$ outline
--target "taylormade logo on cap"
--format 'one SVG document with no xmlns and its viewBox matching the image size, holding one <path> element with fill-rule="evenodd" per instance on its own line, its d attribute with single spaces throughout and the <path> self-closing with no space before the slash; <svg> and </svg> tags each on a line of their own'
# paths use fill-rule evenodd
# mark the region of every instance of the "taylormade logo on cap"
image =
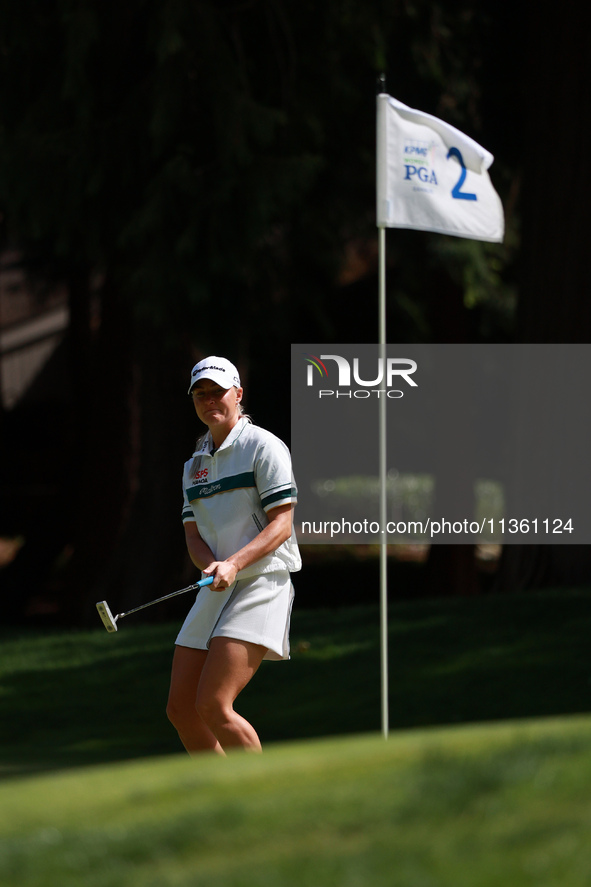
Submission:
<svg viewBox="0 0 591 887">
<path fill-rule="evenodd" d="M 232 386 L 241 387 L 239 374 L 237 368 L 227 359 L 215 356 L 211 356 L 202 360 L 195 365 L 191 373 L 189 395 L 197 381 L 203 378 L 209 379 L 227 390 Z"/>
</svg>

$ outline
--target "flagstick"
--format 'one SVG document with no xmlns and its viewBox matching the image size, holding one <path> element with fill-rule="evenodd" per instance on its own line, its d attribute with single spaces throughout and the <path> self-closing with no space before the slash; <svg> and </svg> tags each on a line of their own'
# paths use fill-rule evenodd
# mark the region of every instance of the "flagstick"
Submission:
<svg viewBox="0 0 591 887">
<path fill-rule="evenodd" d="M 388 739 L 389 729 L 388 654 L 388 614 L 387 537 L 380 543 L 380 587 L 381 707 L 382 731 L 384 738 Z M 386 125 L 382 97 L 387 96 L 385 74 L 380 74 L 377 85 L 376 152 L 376 177 L 377 217 L 381 218 L 381 210 L 378 204 L 383 193 L 383 178 L 386 174 L 384 150 L 387 140 Z M 378 224 L 379 244 L 379 349 L 385 381 L 387 376 L 386 346 L 387 342 L 386 327 L 386 227 Z M 385 534 L 387 523 L 387 467 L 386 434 L 387 402 L 385 397 L 379 397 L 379 484 L 380 488 L 379 519 L 382 530 Z"/>
<path fill-rule="evenodd" d="M 440 120 L 396 102 L 387 94 L 385 74 L 378 78 L 376 125 L 376 213 L 379 235 L 379 339 L 384 379 L 387 379 L 386 354 L 386 308 L 385 227 L 406 227 L 495 242 L 503 242 L 504 223 L 503 206 L 488 177 L 487 170 L 493 161 L 492 155 L 462 133 Z M 406 124 L 430 129 L 432 146 L 447 159 L 451 156 L 461 161 L 462 176 L 446 197 L 447 203 L 433 215 L 434 222 L 428 222 L 428 215 L 397 215 L 398 198 L 393 202 L 393 189 L 390 182 L 387 109 L 390 103 L 403 112 Z M 388 737 L 387 560 L 387 535 L 380 546 L 381 669 L 382 673 L 382 725 L 384 737 Z M 386 398 L 379 398 L 379 432 L 380 520 L 384 535 L 387 525 Z M 461 224 L 456 211 L 473 207 L 475 201 L 486 210 L 477 225 L 473 215 L 462 215 Z M 466 173 L 464 157 L 472 156 L 469 167 L 473 174 L 468 191 L 460 188 Z M 422 207 L 434 213 L 434 206 L 428 200 Z"/>
<path fill-rule="evenodd" d="M 380 546 L 380 609 L 381 631 L 381 696 L 382 730 L 385 739 L 388 739 L 389 727 L 388 683 L 388 618 L 387 595 L 387 542 L 385 539 Z M 385 397 L 379 397 L 379 464 L 380 486 L 380 525 L 384 533 L 386 532 L 387 516 L 387 493 L 386 408 L 387 402 Z M 386 232 L 383 226 L 378 228 L 379 234 L 379 340 L 384 379 L 386 379 L 386 300 L 385 273 L 386 267 L 385 256 Z"/>
</svg>

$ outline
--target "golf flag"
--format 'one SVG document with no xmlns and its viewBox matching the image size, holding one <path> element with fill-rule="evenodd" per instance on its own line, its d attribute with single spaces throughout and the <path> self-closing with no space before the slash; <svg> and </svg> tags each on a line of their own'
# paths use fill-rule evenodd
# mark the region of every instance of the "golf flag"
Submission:
<svg viewBox="0 0 591 887">
<path fill-rule="evenodd" d="M 502 204 L 492 184 L 487 171 L 494 160 L 493 156 L 473 140 L 450 125 L 430 115 L 410 108 L 383 92 L 378 97 L 377 126 L 377 227 L 410 228 L 493 242 L 502 242 L 504 234 L 504 217 Z"/>
</svg>

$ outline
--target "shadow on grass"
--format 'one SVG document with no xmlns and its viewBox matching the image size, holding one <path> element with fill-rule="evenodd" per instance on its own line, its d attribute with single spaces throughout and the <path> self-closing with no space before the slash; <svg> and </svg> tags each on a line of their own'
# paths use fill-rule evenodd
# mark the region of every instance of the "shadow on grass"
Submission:
<svg viewBox="0 0 591 887">
<path fill-rule="evenodd" d="M 585 712 L 591 708 L 591 662 L 588 639 L 591 628 L 591 589 L 570 589 L 509 596 L 394 603 L 389 607 L 390 725 L 393 730 L 432 725 Z M 164 713 L 176 625 L 128 625 L 112 636 L 103 631 L 2 634 L 0 669 L 0 776 L 180 752 L 182 748 Z M 288 663 L 264 663 L 236 707 L 255 724 L 264 743 L 380 730 L 380 684 L 379 615 L 376 606 L 294 612 L 292 631 L 292 660 Z"/>
</svg>

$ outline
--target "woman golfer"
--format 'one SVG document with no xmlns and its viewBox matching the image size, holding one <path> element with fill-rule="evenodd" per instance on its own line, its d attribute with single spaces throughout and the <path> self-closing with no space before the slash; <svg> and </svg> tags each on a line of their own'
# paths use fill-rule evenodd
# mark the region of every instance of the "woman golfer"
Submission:
<svg viewBox="0 0 591 887">
<path fill-rule="evenodd" d="M 280 660 L 289 658 L 289 627 L 293 593 L 289 574 L 301 568 L 301 560 L 292 527 L 292 511 L 296 498 L 289 452 L 285 444 L 268 431 L 256 426 L 242 412 L 241 401 L 243 392 L 237 368 L 225 358 L 211 356 L 197 363 L 191 372 L 190 391 L 198 417 L 209 429 L 198 441 L 193 457 L 185 464 L 183 480 L 184 497 L 183 518 L 187 547 L 192 560 L 205 576 L 213 576 L 213 584 L 202 588 L 176 639 L 167 714 L 189 754 L 210 750 L 222 754 L 231 747 L 260 750 L 260 740 L 253 726 L 234 710 L 234 701 L 256 672 L 263 659 Z"/>
</svg>

